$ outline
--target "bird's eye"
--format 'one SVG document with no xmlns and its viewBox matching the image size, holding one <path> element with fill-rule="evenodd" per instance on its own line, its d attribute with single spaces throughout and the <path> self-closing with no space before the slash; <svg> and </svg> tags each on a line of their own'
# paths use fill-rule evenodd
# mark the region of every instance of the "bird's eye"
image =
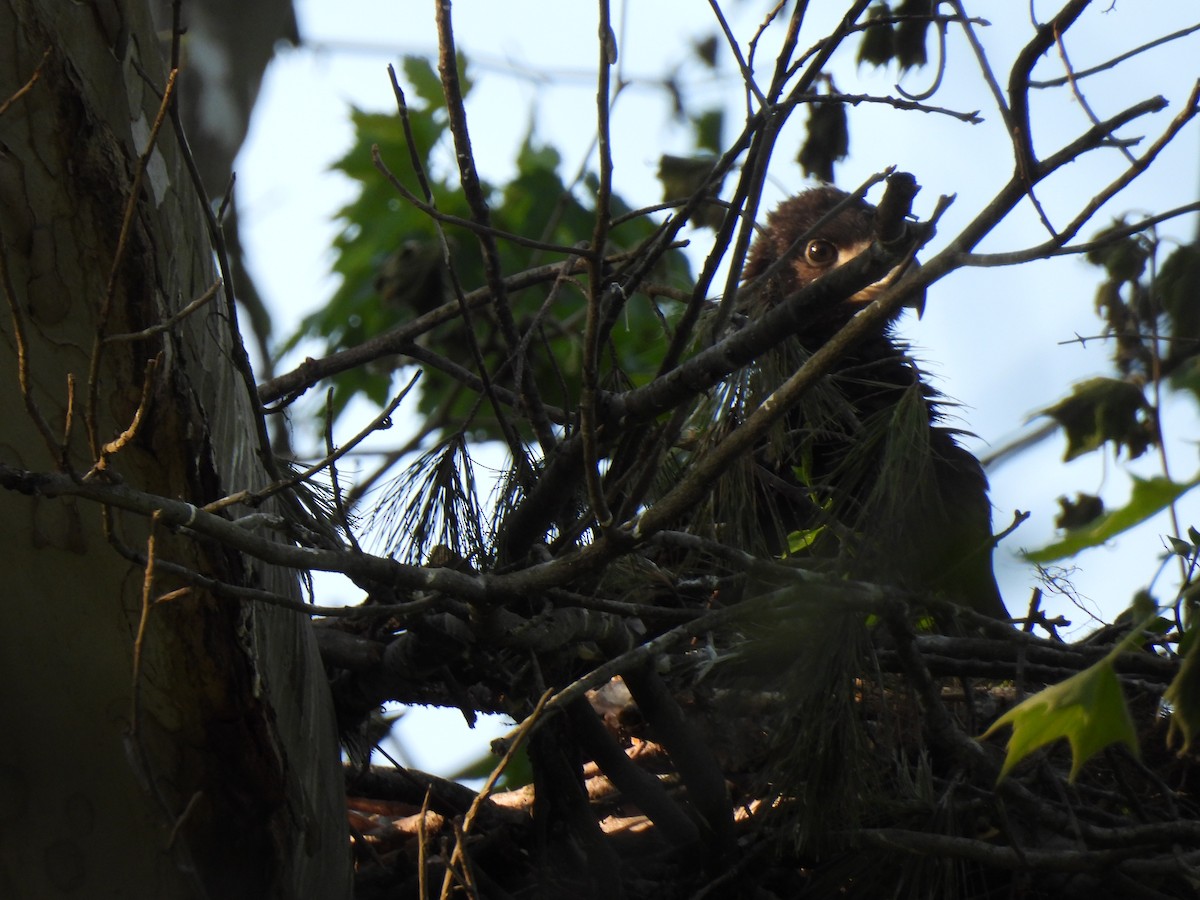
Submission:
<svg viewBox="0 0 1200 900">
<path fill-rule="evenodd" d="M 829 267 L 837 261 L 838 253 L 834 244 L 828 240 L 816 239 L 807 243 L 805 250 L 805 258 L 809 265 L 818 268 Z"/>
</svg>

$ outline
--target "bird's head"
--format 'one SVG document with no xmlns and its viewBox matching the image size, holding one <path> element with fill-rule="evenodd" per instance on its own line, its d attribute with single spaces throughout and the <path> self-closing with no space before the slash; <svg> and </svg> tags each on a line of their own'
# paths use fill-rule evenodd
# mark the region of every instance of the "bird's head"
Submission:
<svg viewBox="0 0 1200 900">
<path fill-rule="evenodd" d="M 867 249 L 876 238 L 875 207 L 861 200 L 852 201 L 825 222 L 820 221 L 850 196 L 839 189 L 827 186 L 808 190 L 784 202 L 769 215 L 766 226 L 754 243 L 747 258 L 743 276 L 747 282 L 762 275 L 778 261 L 784 259 L 744 311 L 748 314 L 771 307 L 785 297 L 800 290 L 833 269 L 843 265 Z M 830 309 L 813 311 L 813 332 L 836 330 L 898 278 L 903 267 L 899 267 Z M 924 300 L 923 292 L 918 292 L 905 304 L 920 309 Z"/>
</svg>

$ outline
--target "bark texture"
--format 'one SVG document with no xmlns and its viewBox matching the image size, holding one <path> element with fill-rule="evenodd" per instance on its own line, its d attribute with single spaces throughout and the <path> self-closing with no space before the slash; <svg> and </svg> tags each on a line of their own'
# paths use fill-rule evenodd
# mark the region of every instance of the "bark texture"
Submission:
<svg viewBox="0 0 1200 900">
<path fill-rule="evenodd" d="M 335 734 L 327 686 L 306 617 L 273 607 L 245 606 L 192 587 L 164 602 L 152 601 L 186 584 L 163 571 L 145 593 L 142 567 L 117 551 L 147 552 L 148 523 L 64 498 L 24 497 L 0 491 L 0 567 L 3 571 L 4 640 L 0 646 L 0 702 L 7 737 L 0 744 L 0 895 L 7 897 L 348 897 L 349 863 Z M 140 154 L 145 151 L 166 81 L 160 46 L 144 4 L 0 1 L 0 105 L 38 77 L 0 116 L 0 244 L 5 280 L 0 332 L 0 457 L 8 464 L 42 472 L 65 466 L 83 476 L 95 461 L 95 448 L 128 429 L 142 405 L 139 429 L 99 477 L 119 478 L 137 487 L 202 505 L 233 491 L 268 484 L 245 386 L 234 363 L 231 312 L 221 295 L 165 333 L 97 346 L 97 336 L 136 332 L 165 320 L 215 283 L 213 255 L 195 192 L 168 122 L 150 155 L 123 251 L 117 248 Z M 234 584 L 294 592 L 294 575 L 270 570 L 225 550 L 159 531 L 155 556 Z M 134 650 L 145 597 L 151 599 L 140 651 Z M 22 395 L 19 356 L 25 357 L 30 404 Z M 73 412 L 68 416 L 69 378 L 74 380 Z M 49 427 L 36 428 L 31 404 Z"/>
</svg>

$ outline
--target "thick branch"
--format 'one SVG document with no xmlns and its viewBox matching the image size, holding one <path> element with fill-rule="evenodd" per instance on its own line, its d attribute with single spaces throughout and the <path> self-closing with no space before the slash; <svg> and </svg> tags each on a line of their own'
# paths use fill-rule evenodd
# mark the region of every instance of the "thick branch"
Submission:
<svg viewBox="0 0 1200 900">
<path fill-rule="evenodd" d="M 469 602 L 479 602 L 485 598 L 484 580 L 446 568 L 428 568 L 397 563 L 390 559 L 368 555 L 287 544 L 265 538 L 248 530 L 237 522 L 203 511 L 189 503 L 139 491 L 122 484 L 109 484 L 98 480 L 80 481 L 68 475 L 28 472 L 0 462 L 0 488 L 34 496 L 51 497 L 76 496 L 109 506 L 149 516 L 159 511 L 162 525 L 192 531 L 269 563 L 301 570 L 340 572 L 374 580 L 381 583 L 420 590 L 438 590 Z"/>
</svg>

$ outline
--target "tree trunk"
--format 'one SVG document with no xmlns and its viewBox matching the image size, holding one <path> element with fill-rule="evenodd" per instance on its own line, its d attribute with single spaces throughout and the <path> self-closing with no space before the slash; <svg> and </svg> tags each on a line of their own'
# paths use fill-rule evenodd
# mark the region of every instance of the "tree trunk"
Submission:
<svg viewBox="0 0 1200 900">
<path fill-rule="evenodd" d="M 146 520 L 71 500 L 0 491 L 0 560 L 4 640 L 0 647 L 0 704 L 6 728 L 0 747 L 0 895 L 7 897 L 345 897 L 350 890 L 342 785 L 328 689 L 305 616 L 276 607 L 245 604 L 207 592 L 162 564 L 150 585 L 133 555 L 149 552 Z M 238 490 L 270 483 L 249 397 L 235 359 L 233 310 L 223 293 L 168 330 L 138 339 L 100 343 L 98 337 L 137 332 L 164 321 L 215 284 L 213 255 L 199 203 L 168 120 L 136 186 L 137 159 L 147 148 L 165 83 L 160 47 L 144 4 L 66 4 L 48 0 L 0 0 L 0 283 L 0 463 L 35 471 L 66 470 L 202 505 Z M 153 558 L 232 584 L 295 594 L 294 578 L 217 547 L 157 528 Z M 136 422 L 134 433 L 91 475 L 98 449 Z M 131 193 L 137 201 L 123 241 L 119 240 Z"/>
</svg>

